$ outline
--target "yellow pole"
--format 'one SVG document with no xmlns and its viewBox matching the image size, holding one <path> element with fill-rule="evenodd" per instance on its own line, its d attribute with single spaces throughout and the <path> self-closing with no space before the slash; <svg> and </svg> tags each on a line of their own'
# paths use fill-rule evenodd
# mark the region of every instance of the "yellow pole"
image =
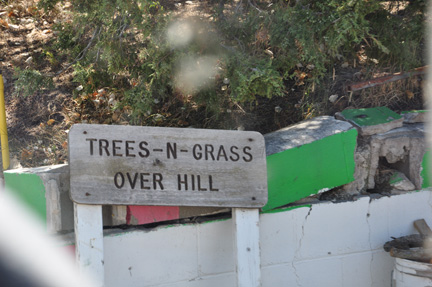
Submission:
<svg viewBox="0 0 432 287">
<path fill-rule="evenodd" d="M 1 148 L 2 154 L 3 170 L 7 170 L 9 167 L 10 162 L 9 157 L 9 151 L 8 138 L 6 120 L 5 102 L 4 95 L 4 87 L 3 78 L 1 74 L 0 75 L 0 132 Z"/>
</svg>

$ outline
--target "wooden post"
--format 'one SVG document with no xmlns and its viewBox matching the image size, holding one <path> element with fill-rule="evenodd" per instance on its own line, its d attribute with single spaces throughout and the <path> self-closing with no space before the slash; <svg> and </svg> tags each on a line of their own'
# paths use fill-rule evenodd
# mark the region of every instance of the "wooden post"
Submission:
<svg viewBox="0 0 432 287">
<path fill-rule="evenodd" d="M 91 278 L 100 286 L 104 286 L 104 261 L 103 238 L 102 205 L 94 205 L 74 204 L 74 219 L 75 229 L 76 259 L 82 273 Z"/>
<path fill-rule="evenodd" d="M 233 208 L 232 210 L 235 240 L 236 269 L 237 275 L 237 287 L 261 287 L 260 255 L 259 236 L 259 209 L 237 208 Z"/>
</svg>

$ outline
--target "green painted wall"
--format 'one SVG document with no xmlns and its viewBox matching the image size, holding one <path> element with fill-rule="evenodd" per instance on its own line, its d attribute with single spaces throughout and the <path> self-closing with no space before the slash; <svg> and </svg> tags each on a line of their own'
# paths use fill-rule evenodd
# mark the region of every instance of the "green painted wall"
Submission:
<svg viewBox="0 0 432 287">
<path fill-rule="evenodd" d="M 22 201 L 24 203 L 42 219 L 46 222 L 46 209 L 45 188 L 43 183 L 39 176 L 35 174 L 27 173 L 12 173 L 4 172 L 5 182 L 5 186 L 14 194 L 18 196 Z"/>
<path fill-rule="evenodd" d="M 421 176 L 423 180 L 422 187 L 422 188 L 426 188 L 431 186 L 430 181 L 431 183 L 430 161 L 430 157 L 431 155 L 429 149 L 427 152 L 426 150 L 424 157 L 423 156 L 422 167 Z"/>
<path fill-rule="evenodd" d="M 314 142 L 281 152 L 267 157 L 268 189 L 268 204 L 261 209 L 264 211 L 279 207 L 317 193 L 324 188 L 333 188 L 354 181 L 354 176 L 355 167 L 354 154 L 358 132 L 355 128 L 351 130 L 333 135 Z"/>
</svg>

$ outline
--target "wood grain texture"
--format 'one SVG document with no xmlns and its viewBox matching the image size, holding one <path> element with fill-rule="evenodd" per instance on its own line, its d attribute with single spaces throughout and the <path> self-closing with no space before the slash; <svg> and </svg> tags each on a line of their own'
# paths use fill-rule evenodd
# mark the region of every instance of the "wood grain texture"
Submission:
<svg viewBox="0 0 432 287">
<path fill-rule="evenodd" d="M 432 231 L 429 226 L 426 222 L 425 219 L 419 219 L 413 222 L 414 226 L 418 232 L 422 235 L 427 236 L 432 236 Z"/>
<path fill-rule="evenodd" d="M 71 197 L 74 202 L 85 204 L 150 205 L 238 207 L 262 207 L 267 201 L 267 176 L 264 137 L 256 132 L 249 132 L 214 130 L 148 127 L 93 125 L 78 124 L 73 126 L 69 133 L 69 157 L 71 188 Z"/>
</svg>

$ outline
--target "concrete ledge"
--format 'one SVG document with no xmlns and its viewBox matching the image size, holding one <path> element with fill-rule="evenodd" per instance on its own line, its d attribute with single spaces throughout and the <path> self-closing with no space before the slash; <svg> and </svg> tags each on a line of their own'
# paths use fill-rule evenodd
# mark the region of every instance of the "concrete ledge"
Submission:
<svg viewBox="0 0 432 287">
<path fill-rule="evenodd" d="M 402 126 L 404 119 L 398 114 L 392 111 L 386 107 L 379 107 L 375 108 L 355 109 L 348 109 L 336 114 L 336 118 L 347 121 L 354 125 L 359 131 L 359 135 L 365 136 L 372 135 L 385 132 L 398 127 Z"/>
<path fill-rule="evenodd" d="M 268 204 L 261 209 L 266 211 L 333 188 L 354 181 L 354 173 L 355 167 L 354 154 L 357 138 L 357 130 L 349 123 L 337 120 L 332 117 L 325 116 L 306 121 L 284 129 L 265 135 L 267 156 L 268 188 Z"/>
<path fill-rule="evenodd" d="M 415 111 L 410 111 L 402 112 L 401 115 L 402 115 L 404 119 L 404 123 L 413 123 L 426 122 L 428 114 L 427 115 L 427 111 L 423 110 L 413 110 Z"/>
<path fill-rule="evenodd" d="M 335 118 L 330 116 L 321 116 L 275 131 L 265 135 L 266 153 L 267 156 L 300 146 L 305 145 L 342 132 L 346 132 L 354 127 L 347 122 L 343 121 L 335 120 Z"/>
</svg>

